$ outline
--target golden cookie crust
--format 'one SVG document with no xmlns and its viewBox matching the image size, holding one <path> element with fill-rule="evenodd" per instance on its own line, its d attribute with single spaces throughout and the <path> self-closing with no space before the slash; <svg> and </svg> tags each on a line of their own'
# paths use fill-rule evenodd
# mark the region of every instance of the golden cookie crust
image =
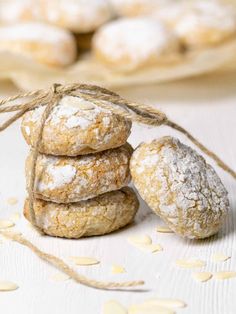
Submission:
<svg viewBox="0 0 236 314">
<path fill-rule="evenodd" d="M 79 97 L 69 96 L 65 96 L 52 111 L 45 124 L 42 137 L 42 142 L 39 151 L 46 154 L 56 155 L 75 156 L 93 153 L 121 146 L 126 143 L 127 139 L 130 134 L 131 128 L 131 122 L 123 118 L 97 106 Z M 21 128 L 24 138 L 29 145 L 34 146 L 38 136 L 38 128 L 40 124 L 40 119 L 46 107 L 40 107 L 32 111 L 27 112 L 23 118 Z"/>
<path fill-rule="evenodd" d="M 38 198 L 59 203 L 66 203 L 75 202 L 92 198 L 104 193 L 122 188 L 127 185 L 130 181 L 129 162 L 132 152 L 131 146 L 128 143 L 118 148 L 94 154 L 74 157 L 59 157 L 41 154 L 39 155 L 36 166 L 35 195 Z M 26 160 L 26 173 L 27 187 L 28 189 L 32 162 L 32 152 Z"/>
<path fill-rule="evenodd" d="M 130 164 L 130 168 L 133 181 L 141 196 L 148 204 L 166 223 L 172 230 L 184 237 L 199 239 L 208 237 L 218 232 L 224 221 L 229 209 L 229 203 L 226 190 L 217 174 L 211 166 L 207 164 L 204 158 L 199 155 L 191 148 L 183 144 L 177 139 L 169 137 L 164 137 L 149 143 L 143 143 L 134 151 Z"/>
<path fill-rule="evenodd" d="M 81 201 L 77 203 L 59 204 L 37 199 L 34 204 L 37 225 L 44 231 L 44 233 L 52 236 L 68 238 L 78 238 L 82 237 L 106 234 L 121 228 L 132 222 L 138 209 L 139 203 L 135 193 L 131 188 L 125 187 L 120 190 L 107 193 L 86 201 Z M 30 222 L 29 207 L 29 203 L 27 198 L 24 207 L 24 215 Z"/>
</svg>

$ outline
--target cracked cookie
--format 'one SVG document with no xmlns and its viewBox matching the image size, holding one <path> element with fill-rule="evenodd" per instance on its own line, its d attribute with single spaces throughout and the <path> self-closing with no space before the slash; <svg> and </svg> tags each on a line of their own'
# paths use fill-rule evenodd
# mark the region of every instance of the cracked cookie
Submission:
<svg viewBox="0 0 236 314">
<path fill-rule="evenodd" d="M 74 157 L 59 157 L 41 154 L 38 157 L 36 167 L 35 190 L 35 197 L 46 200 L 53 201 L 59 203 L 66 203 L 75 202 L 92 198 L 104 193 L 122 188 L 128 184 L 130 180 L 129 162 L 133 149 L 128 143 L 118 148 L 98 153 Z M 26 161 L 26 175 L 27 185 L 28 187 L 32 166 L 32 154 L 30 154 Z"/>
<path fill-rule="evenodd" d="M 85 100 L 79 97 L 73 96 L 65 96 L 52 111 L 47 120 L 44 127 L 41 144 L 38 150 L 42 153 L 54 155 L 58 155 L 75 156 L 93 153 L 117 147 L 125 144 L 130 133 L 131 127 L 131 122 L 123 118 L 97 106 L 91 102 Z M 26 141 L 29 145 L 34 146 L 38 137 L 38 130 L 44 107 L 40 107 L 32 111 L 27 112 L 23 117 L 21 129 L 24 137 Z"/>
<path fill-rule="evenodd" d="M 183 144 L 177 139 L 169 137 L 164 137 L 151 143 L 141 144 L 134 152 L 130 164 L 131 173 L 133 181 L 141 196 L 145 200 L 155 213 L 159 215 L 173 231 L 184 237 L 198 239 L 208 237 L 218 232 L 224 221 L 229 208 L 229 203 L 226 190 L 217 174 L 211 166 L 193 149 Z"/>
<path fill-rule="evenodd" d="M 34 207 L 37 225 L 47 234 L 53 236 L 69 238 L 79 238 L 85 236 L 103 235 L 119 229 L 132 222 L 138 209 L 139 203 L 135 194 L 131 188 L 125 187 L 120 190 L 106 193 L 89 200 L 66 204 L 59 204 L 42 200 L 35 200 Z M 24 207 L 24 214 L 27 219 L 30 220 L 29 209 L 29 203 L 27 198 Z"/>
</svg>

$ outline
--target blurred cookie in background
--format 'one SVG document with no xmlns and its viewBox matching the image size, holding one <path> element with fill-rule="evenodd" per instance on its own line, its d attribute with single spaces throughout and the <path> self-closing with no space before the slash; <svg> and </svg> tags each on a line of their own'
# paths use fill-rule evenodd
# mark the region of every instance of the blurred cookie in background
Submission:
<svg viewBox="0 0 236 314">
<path fill-rule="evenodd" d="M 15 24 L 0 27 L 0 52 L 5 51 L 23 56 L 38 62 L 51 66 L 65 66 L 74 62 L 77 55 L 75 40 L 70 32 L 62 28 L 37 22 L 26 22 L 24 23 Z"/>
<path fill-rule="evenodd" d="M 4 0 L 0 2 L 0 19 L 1 23 L 13 23 L 25 21 L 42 21 L 65 28 L 76 33 L 85 33 L 93 31 L 106 22 L 111 19 L 113 15 L 110 4 L 107 0 L 34 0 L 25 0 L 21 1 L 17 0 Z"/>
<path fill-rule="evenodd" d="M 179 59 L 180 55 L 181 47 L 178 39 L 172 31 L 165 27 L 165 25 L 155 19 L 147 18 L 122 18 L 107 24 L 100 28 L 95 34 L 93 41 L 93 50 L 95 57 L 103 63 L 119 71 L 132 71 L 141 68 L 158 64 L 164 64 L 173 62 Z"/>
</svg>

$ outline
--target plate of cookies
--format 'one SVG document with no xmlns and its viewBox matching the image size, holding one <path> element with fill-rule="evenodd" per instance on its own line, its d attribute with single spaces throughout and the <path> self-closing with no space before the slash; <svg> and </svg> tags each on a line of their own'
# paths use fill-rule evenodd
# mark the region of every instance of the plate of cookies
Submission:
<svg viewBox="0 0 236 314">
<path fill-rule="evenodd" d="M 235 64 L 236 40 L 236 11 L 234 5 L 216 0 L 201 1 L 147 0 L 54 0 L 50 1 L 42 0 L 35 1 L 29 0 L 0 0 L 0 79 L 10 79 L 19 87 L 24 89 L 45 88 L 56 82 L 65 84 L 70 82 L 79 81 L 112 87 L 170 81 L 197 75 L 228 67 L 232 68 Z"/>
</svg>

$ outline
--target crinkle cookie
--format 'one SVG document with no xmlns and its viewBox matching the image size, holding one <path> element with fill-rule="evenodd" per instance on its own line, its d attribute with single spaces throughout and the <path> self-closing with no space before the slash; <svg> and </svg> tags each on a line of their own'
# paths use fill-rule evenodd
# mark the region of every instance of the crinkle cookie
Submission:
<svg viewBox="0 0 236 314">
<path fill-rule="evenodd" d="M 65 96 L 53 110 L 48 118 L 44 127 L 41 145 L 39 149 L 41 153 L 56 155 L 74 156 L 98 152 L 112 148 L 118 147 L 125 144 L 130 133 L 131 127 L 131 122 L 121 117 L 99 107 L 94 104 L 79 97 Z M 40 107 L 32 111 L 28 112 L 24 115 L 21 129 L 26 140 L 29 145 L 34 146 L 36 142 L 38 134 L 38 129 L 42 114 L 45 109 L 44 107 Z"/>
<path fill-rule="evenodd" d="M 109 23 L 101 27 L 95 34 L 92 41 L 93 51 L 96 58 L 106 65 L 111 67 L 119 71 L 129 71 L 136 70 L 140 68 L 147 67 L 157 64 L 165 64 L 178 61 L 180 57 L 180 44 L 178 39 L 173 32 L 167 29 L 162 23 L 155 19 L 149 18 L 123 18 Z"/>
<path fill-rule="evenodd" d="M 131 188 L 125 187 L 120 190 L 107 193 L 86 201 L 82 201 L 75 203 L 63 204 L 59 204 L 42 200 L 35 200 L 34 207 L 37 225 L 48 235 L 67 238 L 78 238 L 88 236 L 101 235 L 106 234 L 121 228 L 132 222 L 138 209 L 139 203 L 136 195 Z M 29 207 L 29 203 L 27 198 L 24 207 L 24 214 L 27 219 L 30 220 Z"/>
<path fill-rule="evenodd" d="M 218 1 L 196 1 L 192 2 L 190 1 L 185 3 L 177 3 L 173 6 L 169 8 L 167 7 L 162 10 L 159 14 L 160 18 L 164 20 L 169 24 L 172 25 L 174 30 L 181 40 L 187 47 L 200 48 L 207 46 L 215 45 L 223 43 L 227 40 L 235 38 L 236 34 L 236 16 L 235 9 L 228 5 Z"/>
<path fill-rule="evenodd" d="M 94 154 L 74 157 L 58 157 L 40 154 L 38 158 L 36 168 L 35 193 L 35 197 L 46 200 L 53 201 L 59 203 L 64 203 L 75 202 L 92 198 L 104 193 L 122 188 L 128 184 L 130 180 L 129 162 L 132 152 L 132 148 L 128 143 L 118 148 Z M 28 185 L 31 172 L 32 160 L 32 154 L 30 154 L 26 161 L 26 171 L 27 187 Z"/>
<path fill-rule="evenodd" d="M 40 0 L 42 9 L 42 18 L 49 22 L 66 28 L 76 33 L 85 33 L 93 31 L 106 22 L 112 18 L 113 14 L 110 6 L 108 0 L 47 0 Z"/>
<path fill-rule="evenodd" d="M 177 139 L 169 137 L 165 137 L 148 143 L 141 144 L 135 151 L 131 159 L 130 166 L 133 181 L 141 196 L 148 204 L 167 224 L 171 229 L 180 235 L 185 237 L 198 239 L 208 237 L 218 232 L 224 221 L 229 208 L 229 203 L 226 190 L 217 174 L 211 166 L 207 164 L 204 158 L 197 154 L 195 150 L 183 144 Z"/>
<path fill-rule="evenodd" d="M 0 26 L 0 51 L 4 51 L 17 54 L 50 66 L 65 66 L 70 64 L 75 61 L 76 55 L 76 43 L 74 37 L 67 31 L 62 28 L 50 25 L 39 23 L 28 22 L 24 23 L 16 24 L 5 26 Z"/>
</svg>

